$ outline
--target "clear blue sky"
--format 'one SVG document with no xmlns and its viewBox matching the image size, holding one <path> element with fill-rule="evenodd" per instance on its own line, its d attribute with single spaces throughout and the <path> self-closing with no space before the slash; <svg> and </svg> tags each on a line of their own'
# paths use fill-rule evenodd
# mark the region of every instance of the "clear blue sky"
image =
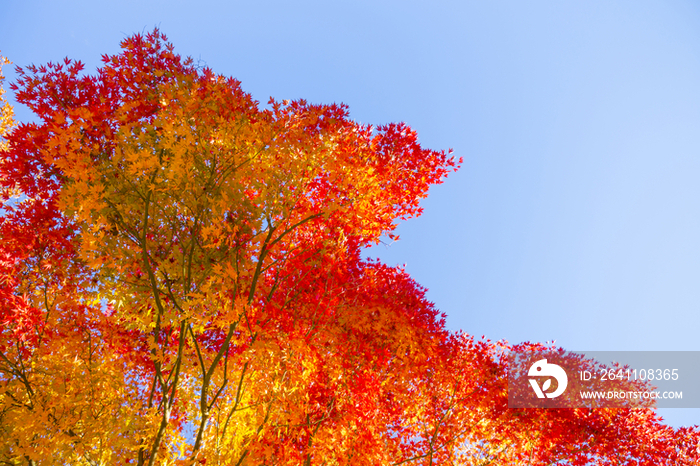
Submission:
<svg viewBox="0 0 700 466">
<path fill-rule="evenodd" d="M 159 26 L 180 53 L 199 59 L 218 73 L 235 76 L 257 100 L 305 98 L 318 103 L 345 102 L 355 120 L 376 124 L 403 120 L 417 130 L 422 144 L 433 149 L 452 149 L 465 160 L 461 171 L 430 191 L 423 216 L 400 225 L 400 242 L 367 251 L 390 264 L 405 264 L 409 273 L 429 290 L 429 296 L 448 317 L 449 328 L 512 342 L 553 340 L 571 350 L 700 350 L 700 99 L 700 4 L 692 1 L 398 1 L 271 1 L 241 2 L 115 1 L 45 2 L 0 0 L 0 51 L 18 65 L 40 64 L 67 56 L 85 61 L 89 72 L 98 66 L 101 53 L 116 53 L 121 38 Z M 700 409 L 663 411 L 672 425 L 700 423 Z M 26 110 L 17 108 L 18 120 L 31 119 Z"/>
</svg>

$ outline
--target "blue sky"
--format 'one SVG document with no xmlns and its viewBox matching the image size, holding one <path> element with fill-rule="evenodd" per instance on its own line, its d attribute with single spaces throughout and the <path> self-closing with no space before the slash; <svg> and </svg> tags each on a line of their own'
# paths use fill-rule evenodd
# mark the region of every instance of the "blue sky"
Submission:
<svg viewBox="0 0 700 466">
<path fill-rule="evenodd" d="M 570 350 L 700 350 L 700 75 L 700 7 L 693 1 L 421 1 L 314 1 L 202 2 L 152 1 L 1 2 L 0 51 L 18 65 L 40 64 L 67 56 L 85 61 L 88 72 L 97 68 L 102 53 L 116 53 L 123 37 L 159 26 L 180 54 L 192 56 L 219 73 L 236 77 L 257 100 L 303 98 L 317 103 L 346 102 L 354 119 L 373 124 L 404 121 L 416 129 L 424 147 L 453 150 L 465 160 L 461 170 L 430 191 L 423 216 L 400 225 L 401 241 L 366 252 L 390 264 L 406 264 L 407 271 L 429 291 L 429 297 L 448 317 L 449 328 L 512 342 L 553 340 Z M 664 410 L 662 414 L 673 425 L 700 423 L 700 410 Z M 16 108 L 18 120 L 32 119 L 26 109 Z M 5 70 L 11 83 L 15 73 Z"/>
</svg>

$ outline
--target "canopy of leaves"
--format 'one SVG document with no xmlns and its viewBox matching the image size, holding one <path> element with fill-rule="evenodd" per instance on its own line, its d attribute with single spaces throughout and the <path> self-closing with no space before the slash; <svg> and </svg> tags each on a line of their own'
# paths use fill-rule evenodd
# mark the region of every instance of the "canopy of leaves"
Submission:
<svg viewBox="0 0 700 466">
<path fill-rule="evenodd" d="M 346 106 L 270 100 L 265 109 L 240 89 L 240 84 L 178 56 L 161 32 L 125 39 L 120 54 L 106 57 L 95 75 L 83 75 L 81 62 L 70 61 L 19 70 L 15 99 L 33 109 L 39 120 L 13 127 L 10 107 L 2 100 L 0 187 L 0 463 L 12 465 L 91 464 L 341 465 L 534 464 L 666 465 L 697 464 L 697 431 L 664 427 L 651 410 L 508 410 L 506 345 L 451 333 L 423 290 L 403 270 L 360 258 L 362 248 L 392 234 L 397 221 L 420 214 L 419 201 L 459 163 L 448 153 L 422 149 L 415 133 L 404 123 L 373 127 L 351 121 Z"/>
</svg>

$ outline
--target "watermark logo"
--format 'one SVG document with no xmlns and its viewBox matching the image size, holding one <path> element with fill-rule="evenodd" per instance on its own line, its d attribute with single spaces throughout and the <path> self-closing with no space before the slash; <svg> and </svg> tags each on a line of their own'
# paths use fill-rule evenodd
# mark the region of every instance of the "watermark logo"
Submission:
<svg viewBox="0 0 700 466">
<path fill-rule="evenodd" d="M 700 351 L 680 352 L 669 351 L 611 352 L 600 351 L 572 352 L 561 349 L 524 347 L 508 352 L 508 408 L 585 408 L 589 409 L 606 408 L 700 408 Z"/>
<path fill-rule="evenodd" d="M 528 376 L 533 377 L 548 377 L 540 388 L 536 379 L 529 379 L 529 382 L 538 398 L 542 399 L 546 397 L 549 398 L 555 398 L 563 394 L 568 384 L 568 378 L 566 372 L 558 365 L 547 362 L 547 359 L 541 359 L 532 364 L 528 372 Z M 555 391 L 551 393 L 546 393 L 551 386 L 552 376 L 557 382 L 557 387 Z"/>
</svg>

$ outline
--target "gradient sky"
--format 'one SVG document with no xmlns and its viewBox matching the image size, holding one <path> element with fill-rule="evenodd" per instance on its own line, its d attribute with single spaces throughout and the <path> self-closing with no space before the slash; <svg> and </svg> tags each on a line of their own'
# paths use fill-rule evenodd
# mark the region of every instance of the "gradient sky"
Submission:
<svg viewBox="0 0 700 466">
<path fill-rule="evenodd" d="M 175 45 L 176 52 L 194 57 L 218 73 L 237 77 L 256 100 L 304 98 L 317 103 L 345 102 L 355 121 L 377 124 L 403 120 L 416 130 L 424 147 L 453 150 L 465 160 L 461 170 L 430 191 L 423 216 L 399 226 L 400 242 L 366 251 L 392 265 L 403 264 L 448 318 L 449 328 L 512 342 L 552 340 L 570 350 L 700 350 L 700 7 L 694 1 L 405 1 L 197 1 L 101 1 L 45 2 L 0 0 L 0 51 L 19 66 L 57 61 L 66 56 L 84 61 L 89 72 L 97 68 L 102 53 L 117 53 L 125 36 L 159 27 Z M 664 410 L 662 414 L 671 425 L 700 424 L 700 409 Z M 33 118 L 25 108 L 15 109 L 20 122 Z M 16 76 L 7 69 L 8 82 Z"/>
</svg>

